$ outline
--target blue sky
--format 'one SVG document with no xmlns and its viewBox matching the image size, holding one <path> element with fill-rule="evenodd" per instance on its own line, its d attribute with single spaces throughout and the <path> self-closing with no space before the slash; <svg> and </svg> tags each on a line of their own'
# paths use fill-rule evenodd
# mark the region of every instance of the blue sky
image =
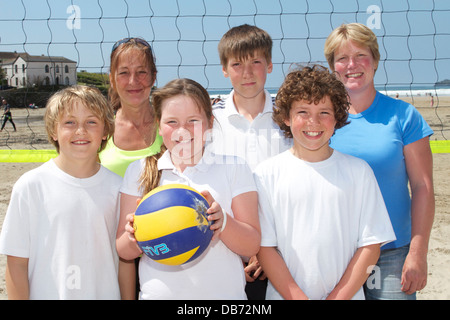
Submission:
<svg viewBox="0 0 450 320">
<path fill-rule="evenodd" d="M 0 0 L 0 51 L 10 51 L 27 52 L 34 55 L 64 56 L 77 62 L 79 70 L 109 73 L 109 51 L 116 40 L 130 36 L 143 37 L 152 44 L 157 60 L 159 86 L 176 77 L 188 77 L 198 81 L 209 89 L 230 89 L 229 80 L 223 77 L 217 53 L 217 44 L 221 37 L 229 28 L 243 23 L 254 24 L 268 31 L 274 40 L 273 55 L 274 71 L 268 78 L 267 87 L 275 89 L 279 87 L 291 63 L 319 62 L 326 65 L 323 53 L 323 44 L 331 30 L 343 23 L 360 22 L 371 26 L 378 37 L 382 60 L 375 78 L 377 86 L 392 85 L 424 85 L 450 78 L 450 1 L 446 0 L 291 0 L 83 0 Z M 72 24 L 75 12 L 81 19 Z"/>
</svg>

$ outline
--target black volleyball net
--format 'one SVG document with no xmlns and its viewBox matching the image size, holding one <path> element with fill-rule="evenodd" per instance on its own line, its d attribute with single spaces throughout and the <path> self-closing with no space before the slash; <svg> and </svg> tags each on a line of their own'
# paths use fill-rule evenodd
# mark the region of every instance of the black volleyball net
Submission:
<svg viewBox="0 0 450 320">
<path fill-rule="evenodd" d="M 378 37 L 381 59 L 375 79 L 377 89 L 391 96 L 397 96 L 414 104 L 422 113 L 435 132 L 432 143 L 433 152 L 449 152 L 450 70 L 450 2 L 442 0 L 358 0 L 164 0 L 0 0 L 2 16 L 0 23 L 1 96 L 10 104 L 17 132 L 8 120 L 0 136 L 0 161 L 42 161 L 53 155 L 43 127 L 42 110 L 50 94 L 63 86 L 78 83 L 96 84 L 105 93 L 108 87 L 109 57 L 112 46 L 117 40 L 127 37 L 142 37 L 150 43 L 156 57 L 158 72 L 156 85 L 161 86 L 172 79 L 182 77 L 191 78 L 202 84 L 212 96 L 226 97 L 231 88 L 229 79 L 224 78 L 217 51 L 217 45 L 223 34 L 231 27 L 245 23 L 255 25 L 268 31 L 274 41 L 273 52 L 274 71 L 268 76 L 266 88 L 274 95 L 292 65 L 316 63 L 327 66 L 323 52 L 325 40 L 332 30 L 343 23 L 360 22 L 370 27 Z"/>
</svg>

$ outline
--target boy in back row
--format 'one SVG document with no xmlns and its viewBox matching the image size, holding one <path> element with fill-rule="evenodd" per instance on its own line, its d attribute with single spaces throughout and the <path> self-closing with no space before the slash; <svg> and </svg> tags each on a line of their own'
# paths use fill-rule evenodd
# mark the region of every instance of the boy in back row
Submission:
<svg viewBox="0 0 450 320">
<path fill-rule="evenodd" d="M 218 46 L 219 55 L 224 76 L 230 79 L 233 89 L 227 99 L 221 101 L 213 106 L 216 123 L 213 134 L 213 139 L 217 153 L 235 155 L 243 159 L 253 169 L 261 162 L 266 159 L 286 150 L 291 147 L 292 143 L 291 139 L 285 137 L 279 127 L 272 119 L 273 105 L 273 99 L 265 87 L 267 75 L 271 73 L 273 68 L 272 59 L 272 39 L 267 32 L 257 27 L 245 24 L 230 29 L 222 38 Z"/>
<path fill-rule="evenodd" d="M 226 100 L 221 101 L 213 106 L 215 121 L 213 132 L 214 153 L 237 156 L 248 164 L 252 170 L 261 162 L 290 148 L 292 144 L 291 139 L 285 137 L 279 127 L 272 119 L 273 105 L 273 99 L 265 87 L 267 75 L 271 73 L 273 68 L 272 59 L 272 39 L 267 32 L 255 26 L 246 24 L 231 28 L 226 32 L 219 43 L 218 50 L 224 76 L 230 79 L 233 89 Z M 245 261 L 247 283 L 246 290 L 249 300 L 264 299 L 267 281 L 255 257 L 251 257 L 249 261 Z"/>
</svg>

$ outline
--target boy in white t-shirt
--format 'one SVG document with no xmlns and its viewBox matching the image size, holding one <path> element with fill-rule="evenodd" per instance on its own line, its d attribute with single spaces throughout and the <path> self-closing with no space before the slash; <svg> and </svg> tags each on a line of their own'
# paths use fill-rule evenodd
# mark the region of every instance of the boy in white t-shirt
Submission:
<svg viewBox="0 0 450 320">
<path fill-rule="evenodd" d="M 326 68 L 316 65 L 295 70 L 288 74 L 278 93 L 274 110 L 274 118 L 288 137 L 293 137 L 294 144 L 291 149 L 268 160 L 257 167 L 255 177 L 258 189 L 262 240 L 258 259 L 269 279 L 266 299 L 365 299 L 362 287 L 378 258 L 381 245 L 396 239 L 373 172 L 364 161 L 329 148 L 329 140 L 335 130 L 347 124 L 347 112 L 349 104 L 345 88 Z"/>
<path fill-rule="evenodd" d="M 49 139 L 54 145 L 58 153 L 57 157 L 26 173 L 18 180 L 14 186 L 0 237 L 0 253 L 7 255 L 6 284 L 9 299 L 120 299 L 118 272 L 119 259 L 115 247 L 115 239 L 119 210 L 119 190 L 122 178 L 97 163 L 97 153 L 105 147 L 107 139 L 114 133 L 114 117 L 112 109 L 98 89 L 84 86 L 73 86 L 55 93 L 49 100 L 46 107 L 45 124 Z"/>
</svg>

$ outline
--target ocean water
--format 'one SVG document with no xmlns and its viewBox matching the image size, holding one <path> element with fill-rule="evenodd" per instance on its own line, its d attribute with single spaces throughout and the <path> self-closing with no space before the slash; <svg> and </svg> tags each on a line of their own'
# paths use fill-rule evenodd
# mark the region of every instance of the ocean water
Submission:
<svg viewBox="0 0 450 320">
<path fill-rule="evenodd" d="M 377 88 L 380 92 L 386 95 L 395 97 L 398 93 L 399 96 L 431 96 L 429 95 L 438 96 L 450 96 L 450 87 L 428 87 L 410 88 L 410 89 L 403 87 L 399 88 Z"/>
<path fill-rule="evenodd" d="M 411 96 L 415 97 L 420 96 L 431 96 L 429 95 L 438 96 L 450 96 L 450 87 L 446 86 L 438 87 L 440 86 L 413 86 L 409 87 L 409 86 L 386 87 L 376 87 L 377 90 L 384 94 L 389 96 L 394 97 L 398 94 L 400 97 Z M 231 90 L 207 90 L 212 98 L 221 97 L 219 98 L 225 99 L 229 94 Z M 277 92 L 277 89 L 268 89 L 272 96 L 275 96 Z"/>
</svg>

